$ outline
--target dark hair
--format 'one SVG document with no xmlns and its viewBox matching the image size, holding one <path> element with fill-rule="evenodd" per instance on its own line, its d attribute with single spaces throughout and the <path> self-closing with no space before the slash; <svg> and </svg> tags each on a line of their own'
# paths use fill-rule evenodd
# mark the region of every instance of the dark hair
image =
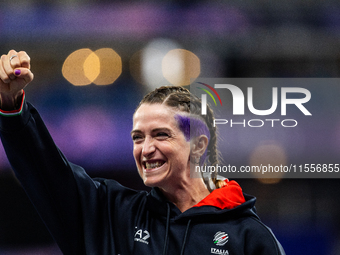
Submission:
<svg viewBox="0 0 340 255">
<path fill-rule="evenodd" d="M 219 153 L 217 149 L 217 140 L 216 127 L 213 126 L 214 115 L 213 112 L 209 106 L 207 106 L 207 115 L 201 115 L 201 101 L 198 97 L 194 95 L 187 89 L 180 86 L 162 86 L 147 94 L 141 101 L 136 110 L 144 103 L 153 104 L 164 104 L 170 107 L 176 108 L 179 112 L 180 111 L 188 113 L 192 116 L 197 116 L 197 118 L 204 120 L 205 124 L 208 128 L 210 133 L 210 137 L 209 142 L 207 149 L 207 154 L 210 165 L 217 165 L 219 162 Z M 212 179 L 217 189 L 225 185 L 225 181 L 217 180 L 217 174 L 215 171 L 212 175 Z"/>
</svg>

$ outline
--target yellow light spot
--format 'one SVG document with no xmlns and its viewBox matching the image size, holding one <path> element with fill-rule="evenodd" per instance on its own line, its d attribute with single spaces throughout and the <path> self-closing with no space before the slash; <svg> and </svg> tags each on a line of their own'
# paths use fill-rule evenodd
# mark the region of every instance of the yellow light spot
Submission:
<svg viewBox="0 0 340 255">
<path fill-rule="evenodd" d="M 113 49 L 109 48 L 101 48 L 103 49 L 96 50 L 95 53 L 99 58 L 100 60 L 100 73 L 97 78 L 93 81 L 94 84 L 99 85 L 107 85 L 111 84 L 121 75 L 122 71 L 122 62 L 121 58 Z"/>
<path fill-rule="evenodd" d="M 81 86 L 88 85 L 92 83 L 99 85 L 106 85 L 111 84 L 121 75 L 122 71 L 122 63 L 121 58 L 113 49 L 107 48 L 102 48 L 94 52 L 89 49 L 82 49 L 75 51 L 68 56 L 64 62 L 62 69 L 62 73 L 65 79 L 75 86 Z"/>
<path fill-rule="evenodd" d="M 163 75 L 171 84 L 176 85 L 183 86 L 188 85 L 195 79 L 199 76 L 200 72 L 200 61 L 198 57 L 193 53 L 187 50 L 181 49 L 175 49 L 169 51 L 164 57 L 162 61 L 162 71 Z"/>
<path fill-rule="evenodd" d="M 84 62 L 83 67 L 85 76 L 92 82 L 97 78 L 100 73 L 100 67 L 101 65 L 99 57 L 95 54 L 97 53 L 92 52 L 86 59 Z"/>
<path fill-rule="evenodd" d="M 281 180 L 285 173 L 281 171 L 276 172 L 272 169 L 279 169 L 287 165 L 287 159 L 285 151 L 279 144 L 274 141 L 267 141 L 255 148 L 250 157 L 250 166 L 254 166 L 261 167 L 267 167 L 268 171 L 264 174 L 261 172 L 253 173 L 256 178 L 262 183 L 271 184 L 277 183 Z M 271 166 L 272 168 L 268 167 Z"/>
<path fill-rule="evenodd" d="M 91 50 L 86 48 L 87 49 L 80 49 L 76 51 L 75 51 L 68 56 L 64 62 L 62 68 L 62 73 L 65 79 L 75 86 L 81 86 L 90 84 L 92 81 L 87 77 L 86 76 L 84 70 L 84 63 L 89 56 L 93 53 Z"/>
</svg>

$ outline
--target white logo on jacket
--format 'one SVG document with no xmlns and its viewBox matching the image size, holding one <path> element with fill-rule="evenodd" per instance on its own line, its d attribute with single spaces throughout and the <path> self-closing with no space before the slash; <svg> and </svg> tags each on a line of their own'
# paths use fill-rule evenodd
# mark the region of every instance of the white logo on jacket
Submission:
<svg viewBox="0 0 340 255">
<path fill-rule="evenodd" d="M 215 244 L 219 246 L 223 246 L 227 243 L 229 238 L 228 234 L 224 233 L 226 232 L 218 231 L 215 235 L 213 240 Z"/>
<path fill-rule="evenodd" d="M 229 254 L 228 250 L 224 250 L 215 248 L 211 248 L 211 252 L 212 254 L 225 255 L 229 255 Z"/>
<path fill-rule="evenodd" d="M 229 240 L 229 235 L 227 233 L 220 231 L 218 231 L 214 236 L 213 241 L 215 245 L 220 246 L 224 246 Z M 217 248 L 211 248 L 211 254 L 224 255 L 229 255 L 229 252 L 230 251 Z"/>
<path fill-rule="evenodd" d="M 135 233 L 134 237 L 134 241 L 140 242 L 143 243 L 148 244 L 150 243 L 146 240 L 150 238 L 150 235 L 148 231 L 146 230 L 143 231 L 143 229 L 138 229 Z"/>
</svg>

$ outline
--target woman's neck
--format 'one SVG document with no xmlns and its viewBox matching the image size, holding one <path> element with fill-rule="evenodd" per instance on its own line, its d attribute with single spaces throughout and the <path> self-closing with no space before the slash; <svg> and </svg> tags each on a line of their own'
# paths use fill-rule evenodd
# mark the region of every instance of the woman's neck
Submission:
<svg viewBox="0 0 340 255">
<path fill-rule="evenodd" d="M 168 189 L 166 189 L 160 188 L 160 189 L 168 200 L 175 204 L 182 213 L 192 207 L 203 199 L 208 195 L 210 194 L 209 190 L 206 187 L 201 178 L 193 178 L 193 181 L 189 184 L 179 186 Z"/>
</svg>

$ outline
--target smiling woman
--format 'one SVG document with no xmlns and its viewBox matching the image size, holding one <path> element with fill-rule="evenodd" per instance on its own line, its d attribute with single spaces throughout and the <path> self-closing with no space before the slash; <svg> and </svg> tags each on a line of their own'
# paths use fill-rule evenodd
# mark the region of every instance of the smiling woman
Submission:
<svg viewBox="0 0 340 255">
<path fill-rule="evenodd" d="M 17 177 L 59 246 L 63 254 L 125 254 L 187 254 L 281 255 L 286 254 L 270 229 L 263 224 L 255 212 L 255 197 L 243 194 L 241 187 L 234 181 L 220 180 L 215 176 L 204 178 L 191 178 L 190 167 L 202 165 L 207 161 L 211 164 L 218 163 L 216 145 L 216 131 L 211 125 L 213 118 L 212 111 L 208 108 L 207 120 L 200 117 L 200 100 L 192 96 L 188 90 L 181 87 L 162 87 L 146 95 L 139 105 L 133 117 L 133 126 L 131 134 L 134 145 L 133 152 L 138 171 L 145 184 L 152 187 L 150 192 L 132 190 L 123 186 L 112 180 L 101 178 L 90 178 L 83 168 L 68 161 L 53 141 L 37 110 L 25 98 L 24 87 L 34 79 L 30 67 L 30 57 L 24 52 L 11 51 L 7 54 L 2 56 L 0 62 L 0 136 L 8 158 Z M 189 135 L 191 120 L 198 124 L 194 132 Z"/>
<path fill-rule="evenodd" d="M 175 119 L 176 112 L 168 106 L 161 104 L 142 104 L 134 115 L 132 136 L 134 143 L 134 148 L 133 153 L 139 173 L 143 180 L 145 185 L 153 187 L 158 186 L 165 194 L 172 193 L 174 189 L 178 189 L 178 186 L 196 181 L 196 178 L 191 178 L 188 174 L 190 170 L 190 142 L 186 140 Z M 201 183 L 202 191 L 202 197 L 198 198 L 198 202 L 206 196 L 207 191 L 202 181 Z M 195 203 L 179 210 L 184 211 L 196 203 L 192 201 Z M 184 195 L 178 197 L 184 199 Z"/>
</svg>

